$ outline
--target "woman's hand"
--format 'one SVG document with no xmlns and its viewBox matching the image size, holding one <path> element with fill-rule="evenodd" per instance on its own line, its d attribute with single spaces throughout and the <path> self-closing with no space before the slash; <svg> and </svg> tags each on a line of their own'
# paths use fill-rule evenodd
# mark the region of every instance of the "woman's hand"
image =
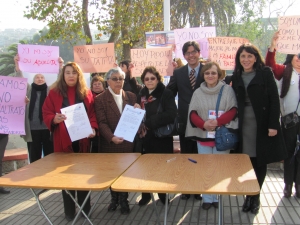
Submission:
<svg viewBox="0 0 300 225">
<path fill-rule="evenodd" d="M 93 133 L 88 136 L 88 138 L 92 138 L 95 137 L 96 134 L 95 129 L 92 129 Z"/>
<path fill-rule="evenodd" d="M 67 119 L 65 115 L 63 114 L 57 113 L 54 118 L 53 121 L 54 124 L 58 124 L 62 122 Z"/>
<path fill-rule="evenodd" d="M 208 131 L 213 131 L 215 130 L 217 126 L 217 121 L 215 120 L 210 120 L 212 119 L 205 121 L 204 126 L 204 128 Z"/>
<path fill-rule="evenodd" d="M 141 106 L 137 103 L 135 103 L 134 106 L 134 108 L 138 108 L 141 109 Z"/>
<path fill-rule="evenodd" d="M 279 31 L 278 31 L 276 32 L 275 32 L 271 40 L 271 44 L 269 49 L 271 53 L 272 52 L 275 50 L 275 49 L 277 45 L 277 43 L 279 36 Z"/>
<path fill-rule="evenodd" d="M 268 136 L 272 136 L 270 137 L 277 135 L 277 130 L 275 129 L 268 129 Z"/>
<path fill-rule="evenodd" d="M 26 95 L 25 97 L 25 104 L 28 104 L 30 101 L 28 97 Z"/>
<path fill-rule="evenodd" d="M 114 136 L 111 141 L 116 144 L 118 145 L 119 144 L 123 143 L 124 139 L 120 137 Z"/>
<path fill-rule="evenodd" d="M 18 73 L 20 71 L 19 67 L 19 63 L 20 57 L 19 59 L 19 54 L 16 54 L 16 56 L 14 56 L 15 69 Z"/>
<path fill-rule="evenodd" d="M 62 69 L 64 64 L 64 60 L 60 57 L 58 58 L 59 68 Z"/>
</svg>

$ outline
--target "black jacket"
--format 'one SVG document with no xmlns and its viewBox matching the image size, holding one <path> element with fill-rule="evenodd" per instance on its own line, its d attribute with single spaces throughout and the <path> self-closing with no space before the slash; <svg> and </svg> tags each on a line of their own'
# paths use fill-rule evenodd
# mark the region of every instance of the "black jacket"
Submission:
<svg viewBox="0 0 300 225">
<path fill-rule="evenodd" d="M 280 112 L 279 97 L 277 88 L 272 71 L 269 67 L 266 67 L 262 70 L 256 71 L 256 74 L 247 87 L 247 91 L 255 114 L 257 127 L 256 150 L 257 161 L 259 165 L 264 165 L 269 163 L 281 161 L 287 157 L 287 155 L 281 130 L 279 120 Z M 243 81 L 240 75 L 234 74 L 232 76 L 232 86 L 236 94 L 238 107 L 239 131 L 240 144 L 237 152 L 242 153 L 243 140 L 242 127 L 243 123 L 245 102 L 245 89 Z M 273 137 L 268 137 L 268 129 L 276 129 L 278 133 Z"/>
<path fill-rule="evenodd" d="M 163 138 L 159 138 L 155 137 L 154 133 L 154 129 L 161 127 L 174 122 L 177 114 L 177 109 L 174 96 L 170 90 L 166 89 L 163 83 L 159 82 L 155 90 L 151 94 L 152 97 L 157 98 L 153 101 L 145 104 L 146 115 L 145 124 L 148 129 L 146 135 L 143 139 L 143 146 L 146 153 L 173 153 L 173 138 L 171 137 Z M 138 103 L 141 104 L 141 98 L 144 97 L 147 99 L 149 98 L 149 90 L 145 86 L 141 91 L 138 97 Z M 160 102 L 162 107 L 162 112 L 157 113 Z"/>
</svg>

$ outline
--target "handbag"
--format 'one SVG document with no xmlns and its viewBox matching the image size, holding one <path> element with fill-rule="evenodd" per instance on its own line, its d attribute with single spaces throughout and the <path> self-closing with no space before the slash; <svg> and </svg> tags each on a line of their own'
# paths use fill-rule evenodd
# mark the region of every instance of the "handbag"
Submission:
<svg viewBox="0 0 300 225">
<path fill-rule="evenodd" d="M 229 130 L 228 128 L 223 125 L 223 126 L 217 128 L 215 134 L 215 144 L 217 151 L 224 151 L 228 150 L 233 149 L 235 148 L 238 142 L 238 137 L 237 133 L 234 132 Z M 221 98 L 224 86 L 225 85 L 223 85 L 219 93 L 216 106 L 216 120 L 218 117 L 218 111 Z"/>
<path fill-rule="evenodd" d="M 174 121 L 174 122 L 161 127 L 155 129 L 154 132 L 155 136 L 159 138 L 162 138 L 176 136 L 184 133 L 185 131 L 184 123 L 183 123 L 181 118 L 178 113 Z M 162 112 L 162 105 L 161 103 L 162 97 L 161 97 L 157 111 L 157 115 L 160 112 Z M 163 94 L 162 95 L 163 97 Z"/>
<path fill-rule="evenodd" d="M 286 115 L 281 117 L 281 121 L 285 129 L 288 129 L 295 126 L 299 123 L 299 120 L 297 112 L 299 104 L 300 101 L 299 100 L 297 107 L 295 111 Z"/>
</svg>

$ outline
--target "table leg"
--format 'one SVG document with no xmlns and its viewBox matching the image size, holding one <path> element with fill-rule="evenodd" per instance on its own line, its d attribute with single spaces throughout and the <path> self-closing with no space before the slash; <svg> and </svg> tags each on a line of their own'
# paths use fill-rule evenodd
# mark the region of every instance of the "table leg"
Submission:
<svg viewBox="0 0 300 225">
<path fill-rule="evenodd" d="M 41 194 L 40 192 L 38 195 L 34 192 L 32 188 L 29 189 L 32 191 L 32 192 L 37 202 L 40 209 L 45 217 L 51 225 L 53 225 L 53 224 L 47 215 L 43 206 L 39 199 L 39 194 Z"/>
<path fill-rule="evenodd" d="M 157 221 L 159 225 L 160 225 L 159 216 L 158 209 L 157 211 L 156 203 L 154 198 L 153 193 L 149 193 L 151 194 L 151 197 L 154 208 L 155 211 L 157 216 Z"/>
<path fill-rule="evenodd" d="M 218 195 L 219 203 L 218 214 L 219 220 L 218 224 L 220 225 L 223 225 L 223 197 L 222 195 Z"/>
<path fill-rule="evenodd" d="M 166 193 L 165 206 L 165 210 L 164 221 L 164 225 L 168 224 L 167 223 L 167 220 L 168 206 L 169 195 L 170 194 Z"/>
<path fill-rule="evenodd" d="M 91 208 L 89 214 L 86 216 L 89 218 L 91 215 L 93 211 L 101 196 L 103 192 L 104 191 L 101 191 L 98 196 L 95 202 Z M 81 225 L 84 225 L 87 220 L 87 219 L 85 219 L 83 224 Z"/>
<path fill-rule="evenodd" d="M 91 191 L 89 191 L 84 201 L 81 206 L 79 204 L 68 190 L 65 190 L 68 195 L 69 193 L 69 195 L 74 202 L 77 206 L 79 209 L 79 210 L 74 219 L 72 223 L 72 225 L 74 225 L 76 222 L 81 212 L 84 216 L 85 216 L 89 223 L 93 225 L 93 224 L 89 218 L 87 216 L 83 210 L 83 208 L 85 205 L 91 193 Z"/>
</svg>

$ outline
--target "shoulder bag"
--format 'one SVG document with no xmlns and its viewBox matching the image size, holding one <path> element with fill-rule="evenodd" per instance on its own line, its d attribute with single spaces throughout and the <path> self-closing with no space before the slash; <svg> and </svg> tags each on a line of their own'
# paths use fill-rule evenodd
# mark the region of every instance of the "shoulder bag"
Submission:
<svg viewBox="0 0 300 225">
<path fill-rule="evenodd" d="M 299 120 L 297 112 L 300 100 L 299 100 L 296 110 L 293 112 L 281 117 L 281 121 L 283 125 L 284 128 L 287 129 L 291 128 L 295 126 L 299 123 Z"/>
</svg>

